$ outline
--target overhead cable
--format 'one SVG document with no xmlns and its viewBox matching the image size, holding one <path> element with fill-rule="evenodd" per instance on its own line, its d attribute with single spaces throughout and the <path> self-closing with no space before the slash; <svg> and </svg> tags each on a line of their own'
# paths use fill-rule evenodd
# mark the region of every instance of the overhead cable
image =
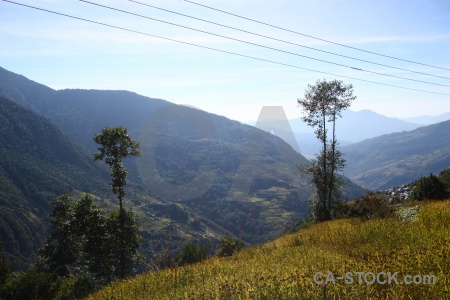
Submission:
<svg viewBox="0 0 450 300">
<path fill-rule="evenodd" d="M 159 10 L 182 16 L 218 26 L 238 31 L 257 36 L 284 43 L 316 51 L 350 59 L 367 63 L 390 68 L 413 73 L 435 77 L 446 79 L 450 79 L 449 77 L 442 76 L 403 68 L 393 66 L 375 62 L 363 59 L 356 58 L 351 56 L 344 55 L 337 53 L 316 48 L 292 42 L 269 36 L 249 31 L 235 27 L 226 25 L 196 17 L 189 15 L 177 12 L 167 9 L 144 3 L 134 0 L 127 0 L 130 2 L 149 7 Z"/>
<path fill-rule="evenodd" d="M 340 43 L 335 42 L 317 37 L 292 30 L 274 25 L 264 22 L 246 17 L 215 8 L 205 5 L 189 0 L 183 0 L 186 2 L 200 6 L 226 14 L 260 24 L 274 28 L 284 31 L 307 37 L 336 45 L 363 52 L 375 55 L 397 60 L 415 64 L 435 68 L 445 70 L 450 70 L 449 68 L 441 67 L 424 63 L 409 60 L 383 54 L 351 46 Z"/>
<path fill-rule="evenodd" d="M 10 3 L 57 15 L 91 23 L 125 31 L 161 39 L 192 46 L 241 57 L 248 58 L 254 60 L 266 62 L 278 65 L 285 66 L 328 75 L 360 81 L 407 90 L 417 91 L 419 92 L 449 96 L 450 94 L 425 90 L 418 89 L 395 85 L 384 83 L 368 80 L 342 75 L 311 69 L 306 68 L 298 66 L 265 59 L 228 51 L 192 43 L 146 33 L 139 31 L 118 26 L 96 21 L 80 17 L 70 15 L 29 5 L 23 4 L 8 0 L 1 0 L 1 1 Z"/>
<path fill-rule="evenodd" d="M 442 84 L 410 78 L 378 72 L 346 65 L 339 63 L 329 61 L 308 56 L 288 51 L 267 46 L 260 44 L 247 41 L 219 34 L 218 34 L 203 30 L 162 20 L 135 13 L 112 7 L 83 0 L 79 0 L 80 1 L 92 5 L 112 10 L 134 16 L 171 25 L 215 36 L 251 45 L 287 54 L 305 58 L 347 68 L 360 71 L 374 74 L 389 77 L 405 80 L 423 83 L 433 85 L 446 87 L 450 87 L 450 85 Z"/>
</svg>

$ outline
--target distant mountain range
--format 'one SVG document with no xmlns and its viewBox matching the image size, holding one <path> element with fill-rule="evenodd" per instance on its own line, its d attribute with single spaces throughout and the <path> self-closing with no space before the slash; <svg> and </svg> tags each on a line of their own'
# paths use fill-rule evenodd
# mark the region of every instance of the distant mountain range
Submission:
<svg viewBox="0 0 450 300">
<path fill-rule="evenodd" d="M 410 118 L 401 118 L 401 120 L 417 124 L 428 125 L 434 124 L 445 121 L 450 119 L 450 112 L 448 112 L 435 116 L 422 116 Z"/>
<path fill-rule="evenodd" d="M 450 132 L 449 125 L 450 113 L 444 113 L 438 116 L 424 116 L 415 118 L 401 119 L 387 117 L 368 110 L 355 111 L 347 110 L 342 113 L 342 118 L 337 120 L 337 138 L 347 161 L 347 166 L 345 173 L 353 182 L 367 189 L 382 189 L 408 183 L 430 173 L 439 173 L 442 169 L 450 167 L 448 153 L 450 145 L 448 141 Z M 313 133 L 313 128 L 309 127 L 299 118 L 289 120 L 287 125 L 283 113 L 277 113 L 271 118 L 267 116 L 262 121 L 248 123 L 282 138 L 294 148 L 307 158 L 311 160 L 320 151 L 321 145 Z M 437 126 L 429 126 L 425 124 L 434 124 Z"/>
<path fill-rule="evenodd" d="M 10 111 L 5 113 L 4 120 L 9 115 L 17 117 L 15 121 L 8 121 L 33 135 L 22 135 L 20 130 L 14 127 L 3 127 L 6 138 L 0 139 L 0 147 L 5 154 L 0 158 L 3 183 L 0 187 L 0 194 L 8 194 L 9 199 L 0 203 L 2 211 L 6 209 L 0 220 L 0 238 L 4 240 L 9 256 L 15 259 L 17 268 L 31 262 L 46 231 L 41 230 L 26 242 L 25 250 L 14 252 L 22 246 L 13 241 L 26 239 L 26 234 L 19 234 L 13 222 L 21 212 L 45 230 L 47 223 L 45 217 L 50 210 L 49 202 L 64 191 L 91 192 L 100 197 L 104 206 L 115 207 L 117 202 L 109 190 L 109 170 L 100 162 L 93 163 L 90 152 L 97 150 L 91 138 L 105 126 L 126 126 L 133 137 L 141 142 L 142 157 L 126 160 L 129 171 L 126 205 L 136 211 L 142 228 L 141 234 L 144 238 L 143 254 L 149 258 L 162 247 L 177 248 L 191 240 L 204 240 L 214 244 L 226 232 L 240 237 L 250 244 L 260 243 L 275 236 L 289 223 L 307 214 L 307 203 L 312 191 L 307 176 L 297 174 L 297 166 L 309 163 L 305 158 L 276 136 L 232 120 L 188 107 L 175 105 L 163 100 L 144 97 L 128 91 L 71 90 L 57 91 L 0 67 L 0 94 Z M 362 189 L 351 183 L 346 195 L 349 200 L 364 194 Z M 27 161 L 41 170 L 50 170 L 40 175 L 27 171 Z M 65 161 L 70 157 L 68 148 L 74 149 L 80 159 Z M 35 124 L 21 119 L 21 115 L 43 120 Z M 31 233 L 35 227 L 29 224 L 23 226 L 25 233 Z M 4 161 L 16 152 L 24 154 Z M 59 147 L 63 139 L 71 146 Z M 24 193 L 28 190 L 36 190 L 40 193 Z M 43 151 L 49 152 L 46 156 L 38 156 Z M 22 201 L 23 205 L 16 207 L 14 203 Z M 14 168 L 21 172 L 11 173 Z M 39 213 L 30 214 L 37 208 Z"/>
<path fill-rule="evenodd" d="M 385 134 L 413 130 L 426 125 L 441 122 L 450 119 L 450 113 L 445 113 L 438 116 L 426 116 L 408 119 L 400 119 L 389 117 L 367 110 L 355 111 L 347 110 L 342 113 L 342 118 L 338 119 L 336 123 L 338 141 L 342 147 L 354 143 L 379 136 Z M 306 125 L 301 118 L 288 120 L 295 139 L 295 145 L 291 140 L 286 140 L 292 146 L 300 151 L 301 154 L 308 158 L 312 158 L 315 154 L 319 152 L 321 146 L 314 134 L 314 129 Z M 259 122 L 260 128 L 273 133 L 281 137 L 286 136 L 285 128 L 280 127 L 281 122 L 279 120 L 270 119 Z M 257 122 L 248 122 L 249 124 L 253 125 Z"/>
<path fill-rule="evenodd" d="M 431 173 L 437 174 L 445 168 L 450 168 L 450 120 L 423 127 L 410 131 L 389 134 L 366 140 L 347 146 L 340 148 L 348 162 L 344 173 L 353 181 L 366 188 L 374 190 L 379 189 L 384 189 L 403 184 L 419 179 L 421 175 L 427 176 Z"/>
</svg>

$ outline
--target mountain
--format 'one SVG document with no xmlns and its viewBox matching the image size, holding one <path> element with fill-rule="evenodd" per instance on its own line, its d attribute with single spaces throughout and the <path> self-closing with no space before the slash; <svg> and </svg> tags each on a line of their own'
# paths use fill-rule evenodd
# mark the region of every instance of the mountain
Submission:
<svg viewBox="0 0 450 300">
<path fill-rule="evenodd" d="M 341 146 L 347 145 L 367 139 L 390 133 L 413 130 L 424 125 L 404 121 L 394 118 L 387 117 L 368 110 L 354 111 L 346 110 L 342 113 L 342 117 L 336 121 L 336 132 L 338 140 Z M 306 125 L 301 118 L 289 120 L 290 127 L 295 137 L 296 145 L 289 141 L 292 147 L 298 147 L 301 154 L 308 158 L 311 158 L 320 151 L 321 146 L 314 134 L 314 129 Z M 286 136 L 285 129 L 280 127 L 280 120 L 269 119 L 258 122 L 259 127 L 270 132 L 272 130 L 277 135 L 281 137 Z"/>
<path fill-rule="evenodd" d="M 75 194 L 86 192 L 94 194 L 103 207 L 117 210 L 117 202 L 109 187 L 109 170 L 99 162 L 94 162 L 90 154 L 62 133 L 59 128 L 44 118 L 8 99 L 0 97 L 0 176 L 0 238 L 4 245 L 4 256 L 13 270 L 25 269 L 35 261 L 37 253 L 49 231 L 47 215 L 51 212 L 51 201 L 64 192 Z M 190 238 L 201 239 L 206 231 L 213 237 L 230 233 L 216 224 L 197 215 L 184 205 L 154 198 L 144 186 L 129 181 L 126 187 L 126 207 L 135 209 L 139 222 L 142 226 L 140 235 L 144 237 L 142 254 L 149 256 L 154 248 L 168 247 L 186 243 Z M 215 239 L 206 237 L 213 244 Z"/>
<path fill-rule="evenodd" d="M 94 192 L 98 194 L 104 194 L 108 189 L 106 180 L 108 173 L 105 169 L 99 168 L 80 147 L 63 135 L 59 129 L 44 118 L 3 97 L 0 97 L 0 161 L 0 237 L 5 243 L 5 250 L 8 254 L 8 259 L 13 266 L 19 267 L 32 262 L 41 243 L 46 230 L 46 217 L 51 208 L 48 202 L 61 193 L 77 190 Z"/>
<path fill-rule="evenodd" d="M 347 166 L 344 173 L 354 182 L 368 189 L 383 189 L 404 184 L 420 178 L 421 175 L 429 175 L 429 173 L 438 173 L 444 169 L 450 167 L 450 120 L 444 122 L 419 128 L 413 131 L 394 133 L 367 140 L 344 147 L 341 149 L 347 160 Z"/>
<path fill-rule="evenodd" d="M 410 118 L 401 118 L 401 120 L 408 122 L 419 124 L 428 125 L 437 123 L 445 121 L 450 119 L 450 112 L 448 112 L 435 116 L 422 116 Z"/>
<path fill-rule="evenodd" d="M 54 90 L 21 76 L 0 68 L 0 95 L 7 96 L 21 105 L 46 118 L 61 129 L 63 133 L 82 147 L 84 151 L 95 151 L 97 146 L 92 140 L 93 135 L 99 132 L 105 126 L 126 126 L 132 137 L 141 142 L 142 157 L 127 159 L 126 164 L 129 169 L 126 200 L 126 205 L 134 210 L 142 227 L 141 235 L 144 239 L 143 252 L 148 258 L 164 247 L 175 249 L 190 240 L 204 240 L 213 243 L 226 233 L 241 237 L 249 244 L 260 243 L 277 235 L 288 224 L 307 214 L 307 203 L 312 190 L 307 177 L 297 173 L 297 167 L 309 162 L 278 137 L 250 126 L 199 110 L 173 104 L 163 100 L 144 97 L 128 91 L 68 90 Z M 346 197 L 350 199 L 362 195 L 362 189 L 351 184 Z M 101 196 L 104 205 L 111 207 L 116 203 L 113 195 Z M 109 187 L 104 180 L 96 184 Z M 107 171 L 101 162 L 95 164 Z M 17 145 L 8 150 L 14 151 Z"/>
<path fill-rule="evenodd" d="M 411 130 L 421 127 L 421 125 L 403 121 L 395 118 L 387 117 L 369 110 L 354 111 L 350 110 L 346 110 L 342 112 L 342 118 L 337 119 L 336 124 L 337 135 L 340 140 L 354 143 L 362 140 L 379 136 L 383 134 L 387 134 L 395 132 Z M 290 121 L 293 132 L 304 133 L 313 133 L 313 129 L 309 127 L 299 118 Z M 358 123 L 358 127 L 354 125 Z"/>
<path fill-rule="evenodd" d="M 0 97 L 0 120 L 2 124 L 0 132 L 0 239 L 4 242 L 6 259 L 13 270 L 25 269 L 35 260 L 38 250 L 49 231 L 47 216 L 51 210 L 50 202 L 64 192 L 74 193 L 87 192 L 95 194 L 103 207 L 117 209 L 117 201 L 110 191 L 109 184 L 109 170 L 99 162 L 94 162 L 90 154 L 61 133 L 60 129 L 44 118 L 5 98 Z M 212 244 L 217 238 L 204 237 L 206 231 L 213 237 L 230 233 L 216 224 L 197 215 L 184 205 L 155 198 L 145 187 L 134 182 L 128 182 L 126 189 L 126 207 L 135 209 L 139 222 L 142 226 L 140 234 L 144 237 L 142 253 L 150 259 L 152 250 L 186 243 L 190 238 L 210 240 Z"/>
</svg>

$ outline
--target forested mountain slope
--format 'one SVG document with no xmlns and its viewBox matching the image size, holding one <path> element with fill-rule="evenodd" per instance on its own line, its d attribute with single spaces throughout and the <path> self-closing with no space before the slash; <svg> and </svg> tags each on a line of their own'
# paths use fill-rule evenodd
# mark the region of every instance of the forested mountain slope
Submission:
<svg viewBox="0 0 450 300">
<path fill-rule="evenodd" d="M 108 188 L 106 179 L 108 175 L 107 170 L 98 167 L 81 148 L 62 134 L 59 129 L 43 117 L 39 116 L 11 101 L 0 96 L 0 208 L 0 236 L 5 242 L 5 250 L 23 262 L 31 262 L 40 244 L 45 230 L 46 216 L 51 208 L 49 201 L 59 194 L 76 190 L 104 193 Z"/>
<path fill-rule="evenodd" d="M 347 160 L 346 175 L 354 182 L 366 188 L 373 189 L 383 189 L 404 184 L 419 179 L 421 175 L 427 176 L 431 173 L 437 173 L 450 166 L 450 120 L 444 122 L 422 127 L 412 131 L 402 132 L 385 135 L 343 147 L 341 148 Z"/>
</svg>

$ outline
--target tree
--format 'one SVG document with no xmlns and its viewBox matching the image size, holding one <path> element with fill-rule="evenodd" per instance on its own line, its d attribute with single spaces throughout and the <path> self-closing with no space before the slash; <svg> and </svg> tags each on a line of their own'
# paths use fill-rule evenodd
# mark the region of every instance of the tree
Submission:
<svg viewBox="0 0 450 300">
<path fill-rule="evenodd" d="M 114 265 L 120 265 L 120 273 L 118 268 L 114 273 L 122 278 L 123 271 L 125 275 L 130 274 L 134 265 L 140 260 L 136 250 L 141 246 L 142 239 L 139 235 L 139 227 L 134 213 L 130 210 L 126 210 L 124 209 L 121 216 L 120 212 L 114 211 L 107 216 L 106 225 L 108 229 L 108 235 L 110 238 L 108 241 L 112 259 Z M 119 240 L 116 232 L 120 231 L 123 225 L 123 235 L 121 235 Z M 122 244 L 122 237 L 125 238 Z"/>
<path fill-rule="evenodd" d="M 330 81 L 322 80 L 318 80 L 315 85 L 309 85 L 305 92 L 304 99 L 297 99 L 298 104 L 306 115 L 302 119 L 309 126 L 314 127 L 316 136 L 320 141 L 322 145 L 322 149 L 311 162 L 311 166 L 301 168 L 301 171 L 305 171 L 312 174 L 312 181 L 315 186 L 315 192 L 313 195 L 311 211 L 316 220 L 319 221 L 332 219 L 335 212 L 335 208 L 339 205 L 341 196 L 341 190 L 344 184 L 343 178 L 339 173 L 343 170 L 345 163 L 341 152 L 337 149 L 338 143 L 336 137 L 336 119 L 341 117 L 341 111 L 349 107 L 352 101 L 357 98 L 353 94 L 353 89 L 352 85 L 345 85 L 342 81 L 336 80 Z M 328 125 L 331 125 L 331 134 L 328 133 Z"/>
<path fill-rule="evenodd" d="M 412 199 L 420 201 L 426 199 L 433 199 L 438 200 L 447 198 L 448 194 L 447 195 L 446 187 L 443 181 L 438 177 L 430 173 L 430 176 L 426 177 L 423 177 L 417 181 L 412 193 L 411 196 Z"/>
<path fill-rule="evenodd" d="M 122 159 L 132 156 L 140 156 L 139 143 L 133 140 L 128 133 L 126 128 L 120 127 L 111 128 L 109 127 L 104 127 L 101 133 L 94 136 L 94 141 L 101 146 L 98 149 L 100 153 L 94 153 L 94 160 L 101 160 L 105 159 L 106 164 L 110 167 L 111 171 L 112 181 L 111 185 L 113 193 L 118 195 L 119 203 L 120 234 L 121 248 L 120 264 L 121 268 L 121 279 L 125 278 L 126 262 L 125 227 L 125 213 L 122 202 L 125 195 L 124 187 L 126 183 L 126 179 L 128 171 L 122 163 Z"/>
<path fill-rule="evenodd" d="M 73 229 L 71 225 L 74 217 L 75 201 L 68 194 L 64 194 L 52 202 L 53 210 L 49 217 L 52 227 L 52 231 L 49 237 L 47 237 L 44 247 L 40 250 L 40 262 L 46 266 L 49 272 L 57 275 L 63 277 L 74 275 L 74 272 L 75 266 L 80 260 L 78 254 L 80 251 L 80 245 L 76 236 L 79 235 Z"/>
<path fill-rule="evenodd" d="M 112 273 L 111 244 L 105 215 L 97 204 L 95 203 L 92 195 L 85 194 L 79 199 L 75 199 L 65 194 L 56 199 L 52 204 L 53 210 L 49 217 L 52 227 L 52 231 L 44 246 L 40 251 L 40 259 L 42 263 L 50 273 L 63 277 L 74 277 L 90 273 L 97 278 L 107 278 L 108 282 Z"/>
<path fill-rule="evenodd" d="M 439 177 L 446 187 L 446 191 L 447 197 L 450 197 L 450 169 L 447 168 L 440 172 Z"/>
<path fill-rule="evenodd" d="M 67 193 L 52 202 L 53 210 L 49 217 L 52 227 L 52 231 L 40 253 L 40 265 L 44 267 L 45 271 L 60 277 L 89 277 L 98 284 L 108 283 L 120 273 L 121 254 L 121 241 L 117 234 L 120 228 L 119 212 L 113 212 L 106 214 L 95 201 L 92 195 L 86 194 L 78 199 L 70 197 Z M 125 210 L 124 212 L 125 252 L 126 256 L 125 267 L 128 271 L 137 260 L 137 250 L 140 245 L 141 240 L 138 234 L 139 229 L 133 213 Z"/>
</svg>

